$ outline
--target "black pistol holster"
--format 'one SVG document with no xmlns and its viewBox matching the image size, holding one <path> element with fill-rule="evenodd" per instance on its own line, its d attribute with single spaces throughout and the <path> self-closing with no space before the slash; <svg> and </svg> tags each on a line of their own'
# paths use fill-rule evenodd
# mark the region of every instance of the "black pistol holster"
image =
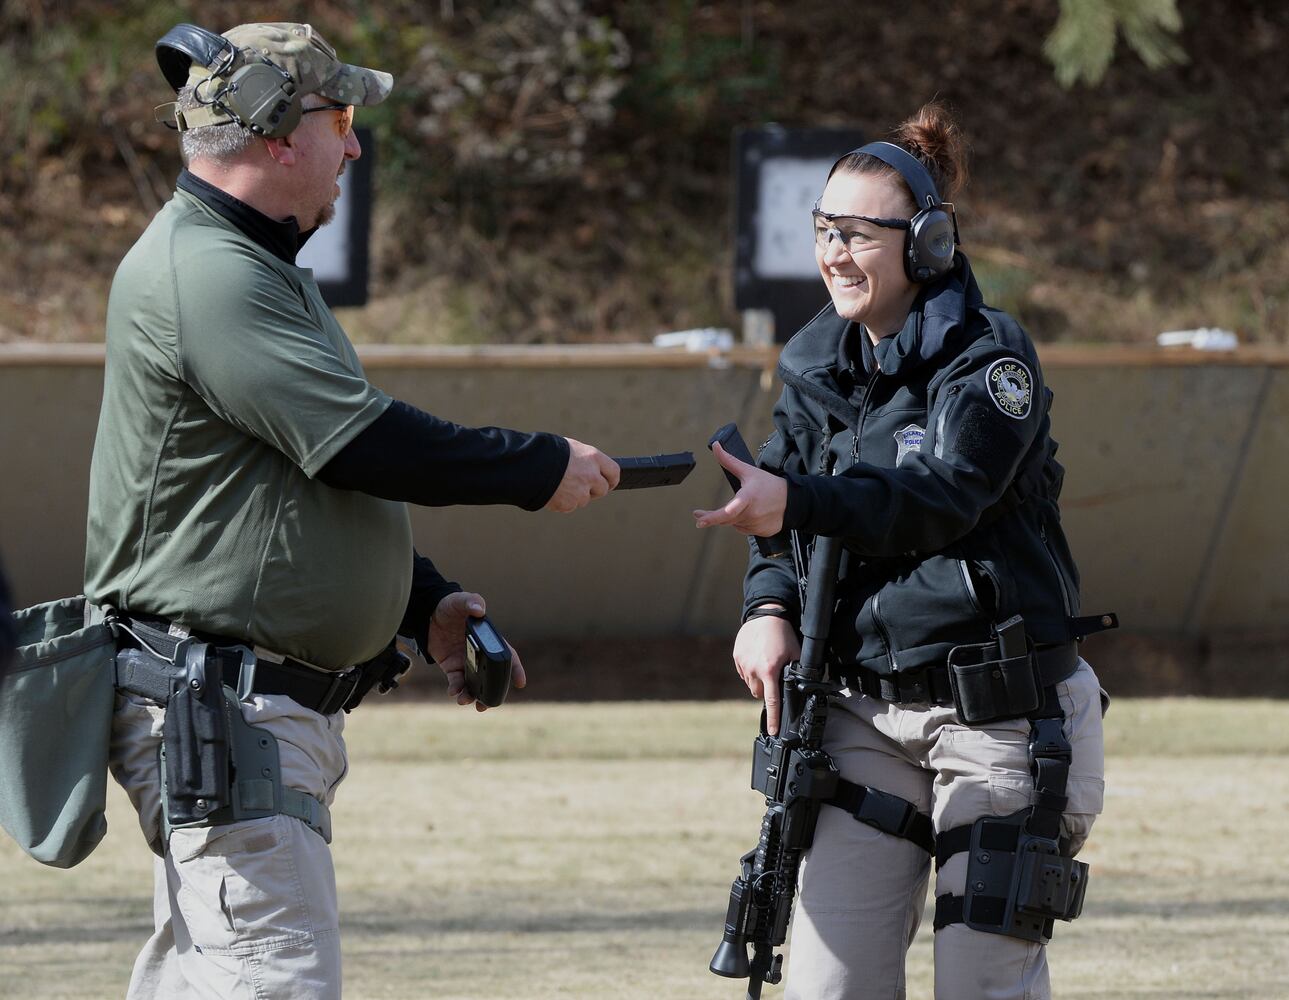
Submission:
<svg viewBox="0 0 1289 1000">
<path fill-rule="evenodd" d="M 186 634 L 181 639 L 164 620 L 131 617 L 112 609 L 102 609 L 101 616 L 117 630 L 114 687 L 166 707 L 160 750 L 164 837 L 175 827 L 216 825 L 283 814 L 299 819 L 330 843 L 330 813 L 324 801 L 282 783 L 277 739 L 267 729 L 248 724 L 241 706 L 257 695 L 286 695 L 304 708 L 324 716 L 355 709 L 373 689 L 383 694 L 393 690 L 412 660 L 400 647 L 401 636 L 372 659 L 342 671 L 327 672 L 288 657 L 259 656 L 246 642 Z"/>
<path fill-rule="evenodd" d="M 163 842 L 174 828 L 218 825 L 283 814 L 299 819 L 330 843 L 331 817 L 325 803 L 303 791 L 282 785 L 277 739 L 268 730 L 247 723 L 240 706 L 256 690 L 257 656 L 248 646 L 217 646 L 189 637 L 175 643 L 172 654 L 166 657 L 150 646 L 119 649 L 115 665 L 117 688 L 165 705 L 159 761 L 161 779 Z M 236 690 L 227 682 L 235 677 Z"/>
<path fill-rule="evenodd" d="M 1045 944 L 1051 939 L 1055 920 L 1071 921 L 1081 914 L 1088 882 L 1089 866 L 1072 858 L 1060 835 L 1061 816 L 1067 805 L 1066 789 L 1073 750 L 1063 731 L 1064 717 L 1054 685 L 1043 689 L 1043 706 L 1031 715 L 1030 768 L 1035 787 L 1034 805 L 1007 816 L 986 816 L 936 836 L 936 869 L 955 853 L 968 852 L 965 895 L 946 894 L 936 898 L 935 930 L 960 921 L 973 929 Z"/>
<path fill-rule="evenodd" d="M 164 836 L 174 827 L 218 825 L 285 813 L 302 820 L 329 843 L 331 838 L 330 817 L 326 805 L 306 793 L 282 785 L 277 739 L 265 729 L 247 724 L 239 706 L 253 684 L 255 655 L 248 647 L 234 647 L 243 657 L 238 683 L 248 691 L 235 691 L 223 681 L 223 667 L 220 657 L 230 651 L 189 639 L 177 645 L 160 753 L 163 796 Z"/>
<path fill-rule="evenodd" d="M 222 683 L 222 670 L 217 661 L 207 655 L 209 647 L 204 643 L 188 641 L 176 648 L 170 694 L 167 700 L 160 753 L 166 822 L 171 827 L 207 822 L 212 815 L 231 804 L 230 777 L 229 723 Z"/>
</svg>

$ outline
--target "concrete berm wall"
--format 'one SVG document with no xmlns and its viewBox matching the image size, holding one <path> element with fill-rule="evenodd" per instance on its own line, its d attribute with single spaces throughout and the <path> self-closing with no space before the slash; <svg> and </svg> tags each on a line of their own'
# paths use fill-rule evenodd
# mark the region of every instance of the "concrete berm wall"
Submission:
<svg viewBox="0 0 1289 1000">
<path fill-rule="evenodd" d="M 1289 614 L 1289 524 L 1280 502 L 1289 490 L 1289 352 L 1249 350 L 1219 354 L 1047 347 L 1039 353 L 1055 399 L 1053 422 L 1067 474 L 1063 503 L 1065 525 L 1082 572 L 1084 612 L 1118 611 L 1122 633 L 1088 642 L 1126 691 L 1144 687 L 1209 693 L 1288 692 L 1283 665 Z M 530 514 L 506 507 L 414 510 L 417 545 L 449 576 L 486 595 L 495 618 L 516 641 L 566 640 L 641 643 L 665 638 L 731 635 L 736 628 L 745 543 L 731 531 L 703 532 L 694 529 L 690 509 L 724 503 L 729 488 L 704 446 L 714 428 L 735 419 L 752 447 L 765 437 L 776 389 L 773 351 L 739 349 L 719 355 L 630 347 L 411 349 L 371 347 L 361 351 L 370 379 L 395 396 L 456 422 L 556 431 L 622 455 L 692 450 L 700 465 L 682 486 L 613 495 L 574 515 Z M 102 347 L 0 347 L 0 549 L 20 606 L 80 591 L 88 470 L 102 388 Z"/>
</svg>

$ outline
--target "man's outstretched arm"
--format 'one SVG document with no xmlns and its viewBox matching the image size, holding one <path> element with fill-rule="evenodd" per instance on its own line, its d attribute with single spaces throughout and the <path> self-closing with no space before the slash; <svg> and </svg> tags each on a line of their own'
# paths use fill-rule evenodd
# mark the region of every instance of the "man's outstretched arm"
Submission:
<svg viewBox="0 0 1289 1000">
<path fill-rule="evenodd" d="M 553 434 L 523 432 L 494 427 L 470 428 L 444 420 L 395 399 L 383 414 L 361 431 L 320 470 L 317 478 L 328 486 L 426 506 L 508 504 L 534 511 L 544 506 L 557 511 L 571 511 L 610 491 L 617 484 L 618 470 L 612 459 L 590 446 Z"/>
</svg>

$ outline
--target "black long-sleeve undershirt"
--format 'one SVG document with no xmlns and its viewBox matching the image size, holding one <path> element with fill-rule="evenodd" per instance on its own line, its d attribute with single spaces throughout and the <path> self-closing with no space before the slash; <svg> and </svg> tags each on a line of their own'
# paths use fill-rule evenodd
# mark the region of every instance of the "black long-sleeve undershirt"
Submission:
<svg viewBox="0 0 1289 1000">
<path fill-rule="evenodd" d="M 463 589 L 458 583 L 446 580 L 439 572 L 430 559 L 421 555 L 414 550 L 412 581 L 407 607 L 398 630 L 399 634 L 413 638 L 428 659 L 429 655 L 428 635 L 432 616 L 442 598 Z"/>
<path fill-rule="evenodd" d="M 384 413 L 363 430 L 320 470 L 316 477 L 326 485 L 424 506 L 511 504 L 530 511 L 540 509 L 555 492 L 567 466 L 569 451 L 567 440 L 554 434 L 522 432 L 493 427 L 471 428 L 443 420 L 396 399 Z"/>
<path fill-rule="evenodd" d="M 554 434 L 532 434 L 494 427 L 470 428 L 441 419 L 395 399 L 384 413 L 363 430 L 317 473 L 318 480 L 333 488 L 354 490 L 387 499 L 427 506 L 509 504 L 528 510 L 540 509 L 555 492 L 567 466 L 569 452 L 567 440 Z M 432 613 L 445 595 L 462 590 L 459 584 L 444 579 L 431 560 L 414 551 L 412 587 L 399 633 L 413 637 L 428 656 L 428 634 Z"/>
</svg>

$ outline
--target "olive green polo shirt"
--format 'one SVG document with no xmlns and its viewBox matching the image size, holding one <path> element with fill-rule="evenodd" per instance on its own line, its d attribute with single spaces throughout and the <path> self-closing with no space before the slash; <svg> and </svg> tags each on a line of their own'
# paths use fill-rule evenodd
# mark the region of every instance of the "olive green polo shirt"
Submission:
<svg viewBox="0 0 1289 1000">
<path fill-rule="evenodd" d="M 325 304 L 311 273 L 273 255 L 193 195 L 181 189 L 156 217 L 119 266 L 109 298 L 104 396 L 91 468 L 85 590 L 89 599 L 139 614 L 159 615 L 194 629 L 242 639 L 334 670 L 371 657 L 392 638 L 406 608 L 411 581 L 412 537 L 406 504 L 326 486 L 314 478 L 332 457 L 385 410 L 392 399 L 368 383 L 352 345 Z"/>
</svg>

